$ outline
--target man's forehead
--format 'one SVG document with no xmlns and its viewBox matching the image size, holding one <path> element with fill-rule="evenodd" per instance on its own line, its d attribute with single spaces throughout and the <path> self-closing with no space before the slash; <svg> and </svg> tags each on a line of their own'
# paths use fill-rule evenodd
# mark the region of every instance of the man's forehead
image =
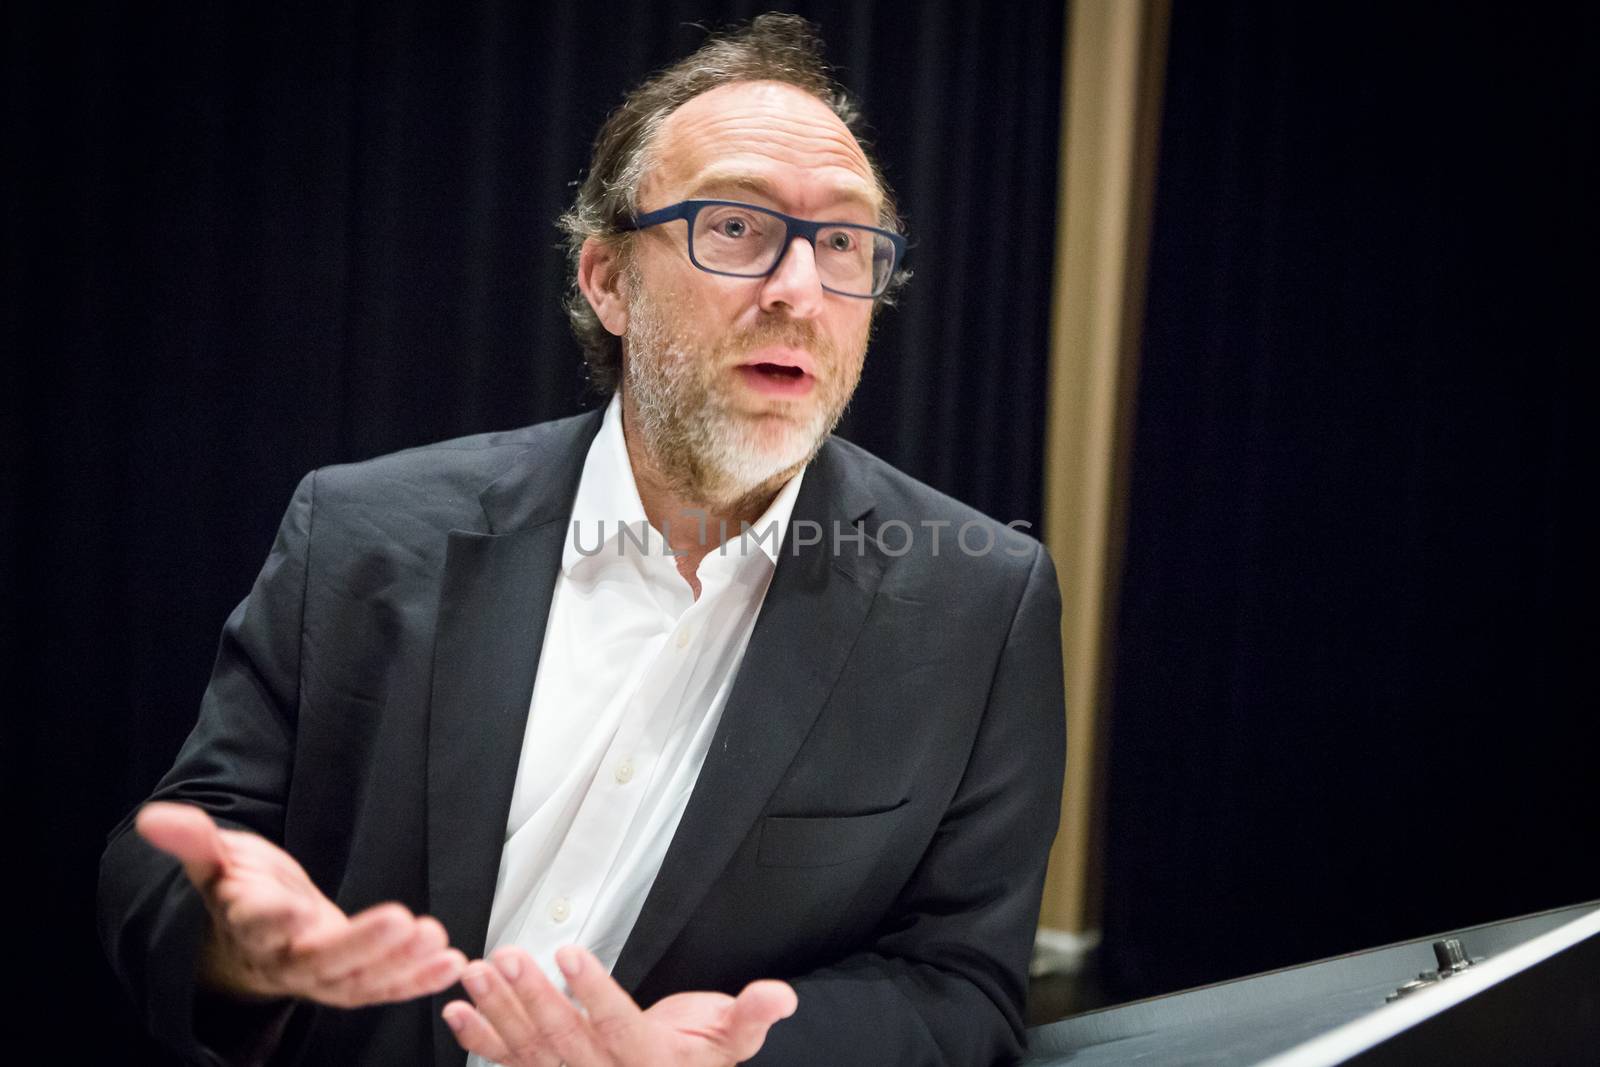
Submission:
<svg viewBox="0 0 1600 1067">
<path fill-rule="evenodd" d="M 647 191 L 672 199 L 699 195 L 718 188 L 820 204 L 854 200 L 876 211 L 882 197 L 872 169 L 854 135 L 822 101 L 797 87 L 775 82 L 744 82 L 718 87 L 689 100 L 669 116 L 660 133 Z"/>
</svg>

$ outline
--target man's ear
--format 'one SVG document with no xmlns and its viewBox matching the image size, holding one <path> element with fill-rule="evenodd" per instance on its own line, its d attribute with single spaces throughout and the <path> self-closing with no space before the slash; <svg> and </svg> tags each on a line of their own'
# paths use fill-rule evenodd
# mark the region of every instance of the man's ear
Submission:
<svg viewBox="0 0 1600 1067">
<path fill-rule="evenodd" d="M 624 292 L 624 249 L 617 243 L 590 237 L 583 243 L 577 274 L 577 284 L 606 330 L 619 337 L 625 335 L 628 320 L 627 303 Z"/>
</svg>

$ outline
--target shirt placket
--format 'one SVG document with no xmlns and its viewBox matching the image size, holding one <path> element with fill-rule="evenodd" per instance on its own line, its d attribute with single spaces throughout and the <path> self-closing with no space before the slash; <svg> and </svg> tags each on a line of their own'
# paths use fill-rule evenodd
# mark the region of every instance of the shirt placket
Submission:
<svg viewBox="0 0 1600 1067">
<path fill-rule="evenodd" d="M 555 858 L 534 911 L 550 939 L 579 942 L 607 887 L 607 881 L 643 803 L 684 701 L 691 672 L 690 657 L 698 651 L 693 640 L 706 614 L 707 596 L 703 596 L 674 620 L 670 612 L 661 612 L 665 638 L 626 699 L 626 709 L 559 852 Z M 650 561 L 650 565 L 672 567 L 671 559 Z M 569 937 L 561 937 L 561 928 L 573 931 Z"/>
</svg>

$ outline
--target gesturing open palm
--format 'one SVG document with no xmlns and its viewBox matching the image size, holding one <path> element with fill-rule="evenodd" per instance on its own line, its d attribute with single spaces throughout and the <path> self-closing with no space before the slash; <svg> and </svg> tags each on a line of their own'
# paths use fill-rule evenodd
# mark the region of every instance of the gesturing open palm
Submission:
<svg viewBox="0 0 1600 1067">
<path fill-rule="evenodd" d="M 753 1056 L 761 1047 L 771 1026 L 796 1011 L 797 995 L 787 983 L 773 980 L 752 981 L 735 997 L 713 992 L 690 992 L 668 996 L 644 1011 L 610 976 L 594 955 L 571 945 L 557 952 L 557 961 L 581 1009 L 555 988 L 528 954 L 517 947 L 496 950 L 492 963 L 474 962 L 462 979 L 475 1004 L 455 1001 L 445 1007 L 445 1017 L 463 1048 L 510 1067 L 723 1067 Z"/>
<path fill-rule="evenodd" d="M 207 988 L 237 996 L 264 999 L 296 997 L 338 1007 L 357 1007 L 430 995 L 455 983 L 467 962 L 462 953 L 449 947 L 445 928 L 434 918 L 416 916 L 399 903 L 380 904 L 349 917 L 320 891 L 290 854 L 259 835 L 219 828 L 204 811 L 189 805 L 155 802 L 142 809 L 135 822 L 139 833 L 152 845 L 176 857 L 205 902 L 213 922 L 202 952 L 200 979 Z"/>
</svg>

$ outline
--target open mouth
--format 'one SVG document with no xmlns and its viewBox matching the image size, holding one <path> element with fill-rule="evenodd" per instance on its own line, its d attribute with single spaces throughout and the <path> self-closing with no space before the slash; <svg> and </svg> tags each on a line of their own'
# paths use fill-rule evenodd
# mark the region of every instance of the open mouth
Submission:
<svg viewBox="0 0 1600 1067">
<path fill-rule="evenodd" d="M 816 385 L 816 379 L 802 367 L 789 364 L 764 361 L 756 361 L 739 366 L 738 370 L 745 383 L 759 393 L 773 397 L 794 399 L 808 395 Z"/>
<path fill-rule="evenodd" d="M 749 365 L 757 372 L 767 377 L 777 380 L 799 380 L 805 376 L 805 372 L 799 367 L 762 362 Z"/>
</svg>

